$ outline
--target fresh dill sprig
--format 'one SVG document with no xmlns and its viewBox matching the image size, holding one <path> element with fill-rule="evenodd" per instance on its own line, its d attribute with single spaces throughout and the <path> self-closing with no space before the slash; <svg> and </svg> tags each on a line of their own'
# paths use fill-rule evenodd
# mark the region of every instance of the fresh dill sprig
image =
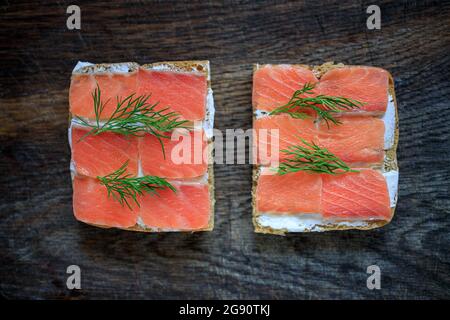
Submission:
<svg viewBox="0 0 450 320">
<path fill-rule="evenodd" d="M 133 177 L 129 174 L 125 173 L 128 165 L 128 161 L 126 161 L 120 168 L 112 173 L 105 176 L 98 176 L 97 178 L 103 186 L 104 185 L 107 189 L 108 193 L 108 197 L 112 196 L 115 200 L 119 201 L 122 206 L 125 204 L 132 210 L 131 206 L 129 202 L 130 198 L 140 207 L 137 197 L 144 194 L 144 193 L 157 194 L 157 191 L 166 188 L 176 192 L 176 188 L 165 179 L 160 177 L 154 176 Z"/>
<path fill-rule="evenodd" d="M 89 135 L 97 135 L 106 132 L 111 132 L 126 135 L 140 136 L 146 133 L 154 135 L 160 142 L 165 158 L 164 145 L 161 138 L 169 138 L 164 134 L 178 128 L 186 128 L 185 124 L 189 121 L 184 120 L 180 120 L 180 115 L 175 112 L 170 112 L 168 107 L 160 110 L 155 109 L 159 102 L 152 104 L 147 102 L 151 95 L 136 96 L 132 94 L 121 100 L 117 97 L 117 104 L 115 109 L 109 118 L 102 123 L 100 119 L 106 103 L 101 101 L 101 91 L 98 85 L 92 94 L 94 107 L 95 119 L 95 123 L 93 124 L 86 120 L 80 117 L 76 117 L 83 125 L 92 129 L 81 138 L 82 139 Z"/>
<path fill-rule="evenodd" d="M 360 172 L 352 169 L 339 158 L 325 148 L 318 147 L 314 142 L 309 143 L 302 139 L 300 139 L 304 145 L 292 145 L 280 151 L 291 157 L 283 160 L 279 165 L 277 172 L 281 175 L 294 172 L 303 171 L 308 171 L 318 173 L 323 173 L 335 175 L 336 174 L 348 172 Z"/>
<path fill-rule="evenodd" d="M 274 115 L 282 113 L 288 113 L 292 118 L 303 119 L 310 117 L 305 111 L 305 109 L 311 109 L 317 113 L 319 117 L 323 119 L 329 128 L 329 122 L 336 124 L 342 123 L 332 115 L 346 110 L 359 109 L 364 103 L 355 100 L 350 98 L 330 96 L 326 95 L 319 95 L 312 97 L 301 97 L 301 95 L 308 94 L 313 94 L 314 84 L 310 83 L 306 83 L 302 89 L 295 91 L 293 95 L 287 104 L 278 107 L 269 113 L 270 115 Z"/>
</svg>

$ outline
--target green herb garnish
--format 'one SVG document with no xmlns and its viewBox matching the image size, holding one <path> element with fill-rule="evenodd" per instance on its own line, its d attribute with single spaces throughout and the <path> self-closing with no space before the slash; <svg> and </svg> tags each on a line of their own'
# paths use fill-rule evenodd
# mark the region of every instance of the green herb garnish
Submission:
<svg viewBox="0 0 450 320">
<path fill-rule="evenodd" d="M 342 123 L 332 115 L 340 113 L 346 110 L 359 109 L 363 104 L 363 103 L 350 98 L 338 97 L 323 95 L 319 95 L 312 97 L 301 97 L 301 95 L 308 94 L 313 94 L 314 84 L 306 83 L 302 89 L 295 91 L 288 103 L 275 109 L 268 114 L 273 115 L 284 113 L 290 114 L 289 115 L 294 118 L 303 119 L 310 117 L 304 110 L 310 109 L 316 112 L 321 119 L 325 120 L 329 128 L 329 121 L 336 125 Z"/>
<path fill-rule="evenodd" d="M 317 173 L 336 174 L 348 172 L 360 172 L 352 169 L 339 158 L 325 148 L 321 148 L 314 143 L 309 143 L 302 139 L 300 139 L 304 145 L 294 145 L 290 146 L 286 149 L 280 151 L 291 157 L 283 160 L 279 165 L 277 172 L 281 175 L 294 172 L 303 171 L 308 171 Z"/>
<path fill-rule="evenodd" d="M 117 170 L 112 173 L 105 176 L 98 176 L 97 178 L 100 182 L 103 185 L 107 188 L 108 196 L 112 196 L 115 200 L 119 201 L 121 205 L 125 204 L 132 210 L 131 206 L 129 202 L 130 198 L 140 207 L 137 197 L 145 193 L 156 194 L 158 190 L 167 188 L 175 192 L 176 190 L 173 185 L 169 183 L 166 179 L 160 177 L 154 176 L 133 177 L 131 174 L 127 174 L 126 171 L 128 164 L 128 160 Z"/>
<path fill-rule="evenodd" d="M 167 138 L 170 136 L 163 134 L 172 131 L 177 128 L 186 128 L 185 125 L 188 121 L 184 120 L 179 120 L 180 116 L 177 112 L 170 112 L 168 107 L 161 110 L 155 110 L 158 103 L 151 104 L 147 102 L 151 95 L 137 97 L 134 93 L 121 100 L 117 97 L 117 104 L 115 110 L 105 122 L 100 121 L 105 105 L 101 100 L 101 91 L 98 85 L 92 94 L 94 107 L 95 119 L 95 123 L 93 124 L 86 120 L 80 117 L 76 117 L 83 125 L 92 129 L 81 139 L 89 135 L 97 135 L 106 132 L 111 132 L 126 135 L 141 136 L 145 133 L 151 134 L 158 138 L 165 158 L 164 145 L 161 138 Z"/>
</svg>

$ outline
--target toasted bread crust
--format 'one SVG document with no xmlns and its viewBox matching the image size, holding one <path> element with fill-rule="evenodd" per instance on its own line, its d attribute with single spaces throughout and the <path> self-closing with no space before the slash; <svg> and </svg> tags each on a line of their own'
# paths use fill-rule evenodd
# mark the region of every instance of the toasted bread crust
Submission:
<svg viewBox="0 0 450 320">
<path fill-rule="evenodd" d="M 112 72 L 117 73 L 129 73 L 137 71 L 139 67 L 138 63 L 132 62 L 125 62 L 121 63 L 99 64 L 88 64 L 77 69 L 73 71 L 73 74 L 95 74 Z"/>
<path fill-rule="evenodd" d="M 207 81 L 208 91 L 211 91 L 210 69 L 208 60 L 195 60 L 191 61 L 179 61 L 167 62 L 169 61 L 140 65 L 134 62 L 103 64 L 97 64 L 87 65 L 80 68 L 73 72 L 73 74 L 88 74 L 108 72 L 117 72 L 115 68 L 120 66 L 129 68 L 127 72 L 133 72 L 137 71 L 139 67 L 146 69 L 152 69 L 161 67 L 162 70 L 172 71 L 174 72 L 201 73 L 207 77 Z M 187 232 L 212 231 L 214 227 L 215 199 L 215 189 L 214 185 L 215 181 L 213 163 L 213 145 L 212 138 L 208 138 L 208 168 L 207 172 L 208 178 L 208 185 L 210 197 L 210 202 L 211 206 L 210 210 L 210 219 L 207 227 L 194 230 L 161 230 L 149 228 L 144 228 L 138 224 L 127 228 L 115 228 L 129 231 L 144 232 Z M 96 227 L 108 229 L 114 227 L 83 222 Z M 69 125 L 71 120 L 71 116 L 69 112 Z"/>
<path fill-rule="evenodd" d="M 389 93 L 393 98 L 395 109 L 395 124 L 394 143 L 390 149 L 385 150 L 385 154 L 386 156 L 383 164 L 383 168 L 385 171 L 398 170 L 398 164 L 396 154 L 399 136 L 398 109 L 394 85 L 394 80 L 391 74 L 387 71 L 389 75 Z M 254 226 L 254 231 L 260 233 L 280 235 L 284 235 L 287 233 L 295 233 L 289 231 L 286 229 L 274 229 L 270 227 L 266 227 L 262 226 L 258 223 L 257 218 L 260 214 L 256 208 L 256 192 L 259 174 L 259 165 L 254 165 L 252 176 L 252 219 Z M 335 230 L 347 230 L 351 229 L 368 230 L 381 227 L 389 223 L 391 221 L 377 220 L 373 221 L 367 221 L 367 225 L 361 226 L 352 226 L 335 224 L 317 225 L 321 230 L 314 230 L 315 232 L 319 232 Z M 332 62 L 327 62 L 323 64 L 315 66 L 311 66 L 300 64 L 292 64 L 294 65 L 304 67 L 313 71 L 313 72 L 319 80 L 323 74 L 332 69 L 344 67 L 345 65 L 341 63 L 335 64 Z M 255 71 L 263 65 L 255 64 L 253 70 Z M 396 205 L 391 208 L 392 216 L 394 216 Z M 253 126 L 256 119 L 255 114 L 253 114 Z M 306 230 L 302 232 L 310 232 L 313 230 Z M 346 65 L 349 66 L 357 66 L 355 65 Z"/>
</svg>

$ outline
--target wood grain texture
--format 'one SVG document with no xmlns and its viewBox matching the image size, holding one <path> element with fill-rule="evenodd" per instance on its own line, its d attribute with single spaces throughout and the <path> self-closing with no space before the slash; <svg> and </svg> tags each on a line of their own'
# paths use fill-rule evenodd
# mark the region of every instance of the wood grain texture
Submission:
<svg viewBox="0 0 450 320">
<path fill-rule="evenodd" d="M 217 2 L 152 2 L 128 1 L 123 3 L 79 2 L 82 16 L 81 32 L 66 30 L 66 7 L 72 3 L 66 0 L 38 6 L 29 1 L 13 1 L 0 7 L 0 248 L 0 294 L 7 298 L 283 298 L 291 299 L 356 298 L 450 298 L 450 177 L 449 160 L 450 82 L 448 76 L 450 68 L 450 3 L 446 1 L 380 1 L 383 29 L 372 31 L 366 29 L 366 7 L 373 2 L 361 1 L 258 2 L 237 1 Z M 71 70 L 77 61 L 106 62 L 134 61 L 146 63 L 168 60 L 207 59 L 211 61 L 212 81 L 217 109 L 216 128 L 251 128 L 251 80 L 253 63 L 294 63 L 317 64 L 331 60 L 348 64 L 374 65 L 388 69 L 395 77 L 400 119 L 400 141 L 398 153 L 400 172 L 400 192 L 396 215 L 390 224 L 378 230 L 336 232 L 275 237 L 253 233 L 251 218 L 251 165 L 216 165 L 216 227 L 212 233 L 190 234 L 146 234 L 94 228 L 77 222 L 72 215 L 69 167 L 70 152 L 67 141 L 68 93 Z M 82 291 L 66 290 L 66 266 L 76 264 L 82 268 Z M 382 290 L 372 292 L 366 288 L 366 267 L 374 263 L 382 269 Z"/>
</svg>

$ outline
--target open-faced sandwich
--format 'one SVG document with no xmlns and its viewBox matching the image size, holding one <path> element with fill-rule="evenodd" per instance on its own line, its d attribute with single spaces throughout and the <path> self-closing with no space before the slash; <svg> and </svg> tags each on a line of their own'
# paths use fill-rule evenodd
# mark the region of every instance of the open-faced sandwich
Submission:
<svg viewBox="0 0 450 320">
<path fill-rule="evenodd" d="M 346 66 L 342 64 L 326 63 L 320 66 L 294 65 L 255 65 L 253 78 L 254 142 L 256 163 L 253 175 L 253 218 L 255 231 L 263 233 L 284 234 L 288 232 L 298 232 L 352 229 L 369 229 L 382 226 L 391 221 L 396 206 L 398 186 L 398 169 L 396 157 L 398 138 L 398 119 L 393 78 L 385 69 L 365 66 Z"/>
<path fill-rule="evenodd" d="M 165 62 L 142 65 L 135 63 L 93 64 L 79 62 L 73 71 L 70 88 L 70 114 L 69 141 L 72 153 L 71 168 L 73 187 L 73 208 L 75 217 L 82 222 L 101 227 L 111 227 L 139 231 L 204 231 L 213 229 L 214 211 L 214 181 L 212 161 L 212 134 L 214 109 L 210 78 L 209 61 L 182 61 L 178 62 Z"/>
</svg>

